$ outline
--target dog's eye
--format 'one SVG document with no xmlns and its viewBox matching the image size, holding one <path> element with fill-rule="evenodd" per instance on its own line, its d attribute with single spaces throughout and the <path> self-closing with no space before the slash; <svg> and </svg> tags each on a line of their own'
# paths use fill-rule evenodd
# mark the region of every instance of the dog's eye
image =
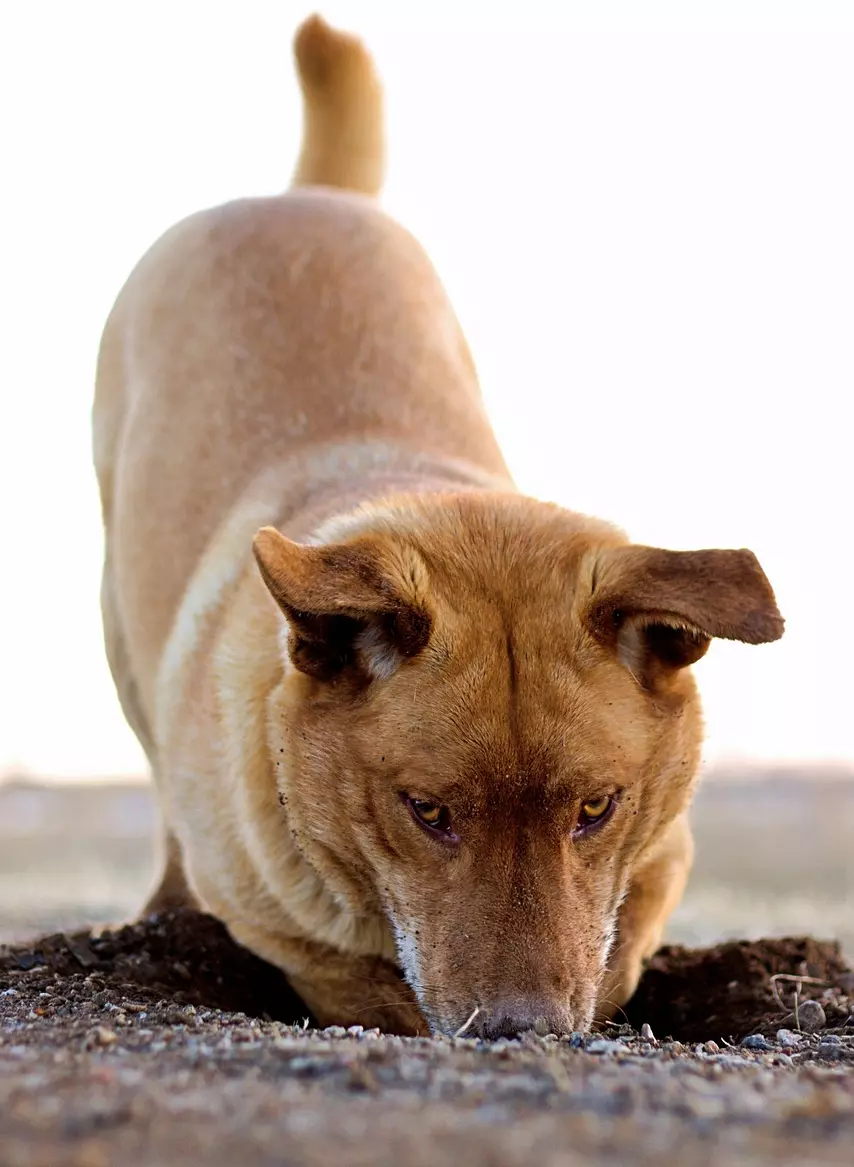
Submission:
<svg viewBox="0 0 854 1167">
<path fill-rule="evenodd" d="M 573 832 L 576 837 L 583 835 L 603 824 L 610 816 L 616 804 L 614 797 L 609 794 L 598 798 L 586 800 L 582 805 L 577 824 Z"/>
<path fill-rule="evenodd" d="M 412 800 L 413 811 L 418 819 L 426 825 L 434 829 L 446 829 L 449 824 L 449 815 L 446 807 L 431 802 L 416 800 Z"/>
<path fill-rule="evenodd" d="M 405 795 L 404 798 L 412 815 L 419 824 L 431 832 L 447 837 L 452 835 L 450 812 L 447 807 L 441 804 L 427 800 L 421 800 Z"/>
</svg>

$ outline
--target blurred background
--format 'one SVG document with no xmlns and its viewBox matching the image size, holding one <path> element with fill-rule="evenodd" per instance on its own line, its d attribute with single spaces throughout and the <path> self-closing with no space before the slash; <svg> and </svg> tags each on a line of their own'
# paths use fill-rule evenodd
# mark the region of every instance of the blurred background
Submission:
<svg viewBox="0 0 854 1167">
<path fill-rule="evenodd" d="M 854 953 L 854 735 L 851 625 L 846 607 L 854 565 L 850 530 L 854 283 L 854 7 L 845 0 L 673 0 L 503 3 L 331 0 L 319 10 L 370 43 L 387 86 L 390 169 L 384 202 L 427 246 L 454 300 L 478 363 L 488 407 L 521 490 L 620 522 L 637 541 L 672 547 L 748 546 L 757 553 L 776 589 L 788 629 L 781 643 L 755 648 L 717 643 L 696 669 L 707 711 L 706 779 L 694 810 L 700 848 L 695 876 L 672 933 L 683 940 L 791 931 L 841 935 Z M 0 519 L 6 549 L 0 608 L 0 939 L 134 912 L 152 876 L 153 809 L 142 754 L 123 721 L 103 655 L 98 601 L 102 533 L 89 446 L 89 413 L 99 333 L 117 291 L 142 252 L 174 221 L 206 204 L 284 189 L 297 154 L 301 117 L 289 42 L 309 6 L 276 0 L 207 5 L 195 0 L 54 3 L 5 13 L 0 86 L 7 177 L 0 198 L 0 297 L 4 312 Z"/>
</svg>

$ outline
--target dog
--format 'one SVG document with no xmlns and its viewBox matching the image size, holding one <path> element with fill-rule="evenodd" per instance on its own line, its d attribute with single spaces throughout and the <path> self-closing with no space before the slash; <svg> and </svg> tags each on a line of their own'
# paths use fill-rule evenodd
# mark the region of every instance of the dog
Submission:
<svg viewBox="0 0 854 1167">
<path fill-rule="evenodd" d="M 635 545 L 617 526 L 521 495 L 515 487 L 487 418 L 471 353 L 439 278 L 417 240 L 377 206 L 384 170 L 383 92 L 372 58 L 359 40 L 311 17 L 293 43 L 304 103 L 303 145 L 292 187 L 284 196 L 245 199 L 192 215 L 166 232 L 133 270 L 106 322 L 98 358 L 92 437 L 106 536 L 101 600 L 106 648 L 122 707 L 150 762 L 164 821 L 164 873 L 146 911 L 195 904 L 219 918 L 238 942 L 283 970 L 319 1024 L 376 1026 L 398 1034 L 467 1033 L 485 1038 L 586 1029 L 627 1002 L 684 889 L 693 854 L 686 814 L 698 768 L 703 722 L 691 668 L 716 636 L 754 644 L 776 640 L 784 628 L 769 581 L 748 550 L 675 551 Z"/>
</svg>

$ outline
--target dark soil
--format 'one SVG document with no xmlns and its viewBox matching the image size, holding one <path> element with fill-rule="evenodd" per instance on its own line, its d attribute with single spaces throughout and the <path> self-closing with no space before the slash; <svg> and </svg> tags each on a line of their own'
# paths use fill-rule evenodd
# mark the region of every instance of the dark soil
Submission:
<svg viewBox="0 0 854 1167">
<path fill-rule="evenodd" d="M 93 978 L 105 989 L 131 991 L 142 1001 L 172 1000 L 176 1006 L 191 1004 L 293 1025 L 312 1018 L 281 972 L 236 944 L 218 921 L 202 913 L 182 909 L 96 936 L 89 933 L 55 934 L 26 946 L 0 947 L 0 990 L 10 984 L 7 973 L 43 966 L 59 976 Z M 657 1036 L 685 1042 L 737 1041 L 751 1033 L 773 1034 L 781 1026 L 794 1024 L 795 995 L 822 1003 L 828 1027 L 843 1026 L 852 1010 L 854 977 L 837 944 L 805 938 L 730 942 L 706 949 L 663 948 L 652 961 L 623 1020 L 637 1030 L 646 1022 Z"/>
<path fill-rule="evenodd" d="M 849 994 L 854 995 L 854 975 L 843 958 L 838 944 L 804 937 L 730 942 L 706 949 L 662 948 L 651 961 L 635 995 L 627 1008 L 627 1021 L 638 1029 L 646 1021 L 658 1036 L 669 1035 L 686 1043 L 725 1038 L 735 1042 L 747 1035 L 757 1033 L 773 1035 L 784 1023 L 795 1025 L 793 1013 L 796 992 L 800 1001 L 810 999 L 822 1003 L 829 1026 L 844 1024 L 852 1010 Z"/>
<path fill-rule="evenodd" d="M 4 970 L 43 965 L 64 977 L 85 974 L 96 977 L 107 988 L 133 989 L 140 999 L 155 1000 L 166 997 L 178 1004 L 194 1004 L 291 1024 L 304 1021 L 308 1011 L 280 971 L 235 943 L 221 922 L 204 913 L 183 908 L 113 930 L 50 935 L 26 945 L 0 946 L 0 988 L 4 988 Z"/>
</svg>

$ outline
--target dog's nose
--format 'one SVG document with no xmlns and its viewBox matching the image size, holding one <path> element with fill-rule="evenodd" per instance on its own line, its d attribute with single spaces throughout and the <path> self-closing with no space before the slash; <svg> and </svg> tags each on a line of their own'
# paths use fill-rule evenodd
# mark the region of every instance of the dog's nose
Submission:
<svg viewBox="0 0 854 1167">
<path fill-rule="evenodd" d="M 523 1033 L 532 1031 L 540 1035 L 551 1033 L 561 1034 L 572 1031 L 573 1025 L 569 1011 L 550 1001 L 530 1000 L 496 1002 L 494 1006 L 481 1014 L 478 1028 L 481 1036 L 488 1040 L 517 1037 Z"/>
</svg>

